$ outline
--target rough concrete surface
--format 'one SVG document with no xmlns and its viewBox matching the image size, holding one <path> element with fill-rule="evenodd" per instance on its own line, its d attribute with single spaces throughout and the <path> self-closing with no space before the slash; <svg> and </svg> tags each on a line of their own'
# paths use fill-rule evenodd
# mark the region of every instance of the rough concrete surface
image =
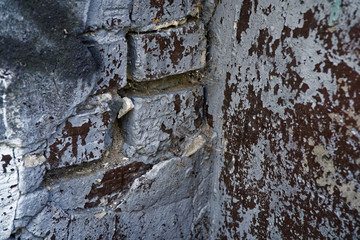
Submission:
<svg viewBox="0 0 360 240">
<path fill-rule="evenodd" d="M 359 102 L 360 62 L 360 4 L 355 0 L 313 1 L 204 0 L 68 0 L 0 0 L 0 240 L 83 239 L 340 239 L 360 239 L 360 107 Z"/>
<path fill-rule="evenodd" d="M 205 32 L 203 26 L 195 22 L 191 22 L 183 25 L 177 28 L 172 28 L 159 32 L 140 34 L 130 34 L 130 45 L 131 47 L 129 52 L 130 64 L 130 70 L 132 77 L 135 81 L 149 81 L 165 77 L 171 75 L 180 74 L 192 70 L 203 68 L 205 66 L 206 44 Z"/>
<path fill-rule="evenodd" d="M 203 91 L 202 87 L 197 87 L 179 91 L 163 93 L 146 97 L 139 97 L 135 96 L 131 97 L 134 104 L 134 109 L 126 115 L 119 121 L 123 130 L 124 142 L 123 151 L 126 156 L 135 158 L 139 161 L 143 161 L 147 163 L 152 163 L 166 158 L 172 155 L 180 155 L 187 139 L 201 127 L 203 120 L 202 114 L 203 104 Z"/>
<path fill-rule="evenodd" d="M 210 43 L 211 60 L 210 71 L 215 83 L 210 83 L 207 96 L 210 112 L 214 117 L 217 132 L 222 132 L 217 153 L 214 157 L 216 175 L 214 190 L 215 196 L 212 200 L 212 239 L 356 239 L 360 238 L 359 196 L 360 158 L 359 91 L 360 70 L 359 59 L 359 17 L 360 5 L 358 1 L 296 1 L 292 2 L 276 1 L 245 1 L 220 1 L 211 23 Z"/>
</svg>

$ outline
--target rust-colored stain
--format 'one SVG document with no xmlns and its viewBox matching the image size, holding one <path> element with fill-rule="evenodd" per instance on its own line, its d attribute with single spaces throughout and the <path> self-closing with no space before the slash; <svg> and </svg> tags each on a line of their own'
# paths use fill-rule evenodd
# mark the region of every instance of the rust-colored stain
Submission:
<svg viewBox="0 0 360 240">
<path fill-rule="evenodd" d="M 85 146 L 86 142 L 85 140 L 90 130 L 90 127 L 93 125 L 89 119 L 87 122 L 78 127 L 73 127 L 71 122 L 66 121 L 65 125 L 62 131 L 62 136 L 56 139 L 56 141 L 49 147 L 50 151 L 49 156 L 46 158 L 51 167 L 57 167 L 60 163 L 63 155 L 66 150 L 71 146 L 72 148 L 72 152 L 71 157 L 77 158 L 78 152 L 78 143 L 79 137 L 81 140 L 81 145 Z M 71 138 L 71 142 L 67 142 L 63 145 L 67 139 L 67 138 Z M 61 149 L 58 148 L 61 147 Z"/>
<path fill-rule="evenodd" d="M 174 48 L 173 49 L 169 51 L 170 57 L 170 59 L 174 67 L 176 66 L 183 57 L 183 54 L 185 50 L 185 48 L 183 45 L 184 40 L 182 37 L 178 37 L 176 33 L 172 31 L 171 35 L 170 35 L 173 40 L 173 44 Z"/>
<path fill-rule="evenodd" d="M 304 12 L 302 27 L 292 29 L 284 25 L 280 38 L 275 40 L 267 28 L 258 30 L 257 37 L 248 49 L 240 49 L 256 60 L 255 70 L 270 65 L 268 80 L 257 70 L 252 75 L 243 73 L 240 65 L 238 73 L 235 67 L 226 74 L 224 96 L 222 107 L 224 119 L 222 128 L 225 141 L 224 162 L 219 180 L 221 189 L 229 201 L 222 203 L 224 222 L 218 229 L 218 239 L 245 239 L 251 236 L 260 239 L 271 239 L 275 228 L 277 236 L 287 239 L 314 239 L 331 238 L 352 239 L 360 236 L 360 203 L 359 199 L 360 159 L 360 100 L 360 75 L 356 67 L 360 64 L 352 59 L 333 61 L 341 56 L 355 55 L 360 45 L 358 24 L 348 29 L 328 30 L 327 19 L 319 19 L 317 13 L 323 10 L 317 7 Z M 301 64 L 291 44 L 292 41 L 304 41 L 314 35 L 316 43 L 320 43 L 324 48 L 317 53 L 325 59 L 310 70 L 315 74 L 328 74 L 332 79 L 314 79 L 323 82 L 323 86 L 317 89 L 312 102 L 303 103 L 302 99 L 312 88 L 296 68 Z M 239 20 L 237 26 L 236 41 L 241 45 L 249 27 L 250 17 L 254 13 L 253 2 L 244 0 L 241 7 Z M 284 108 L 283 116 L 267 107 L 264 97 L 271 95 L 280 108 Z M 268 16 L 275 7 L 270 6 L 262 13 Z M 249 225 L 248 232 L 238 231 L 244 227 L 244 222 Z M 287 88 L 291 94 L 287 96 L 280 93 Z M 333 82 L 338 86 L 335 92 L 330 87 Z M 241 93 L 241 98 L 233 99 L 234 93 Z M 247 215 L 254 212 L 256 217 L 248 219 Z M 256 85 L 260 81 L 264 82 L 263 88 Z M 281 63 L 277 62 L 276 58 L 285 60 Z M 270 84 L 276 78 L 276 84 Z"/>
<path fill-rule="evenodd" d="M 177 115 L 181 110 L 181 105 L 182 101 L 178 93 L 177 95 L 176 93 L 175 98 L 174 105 L 174 109 Z"/>
<path fill-rule="evenodd" d="M 246 31 L 249 27 L 249 25 L 248 23 L 250 18 L 252 5 L 252 1 L 250 0 L 244 0 L 240 11 L 240 15 L 239 19 L 237 23 L 237 29 L 236 38 L 238 43 L 240 43 L 242 38 L 241 34 Z"/>
<path fill-rule="evenodd" d="M 147 171 L 153 166 L 150 164 L 145 164 L 141 162 L 133 162 L 133 163 L 113 169 L 107 171 L 102 178 L 100 183 L 93 183 L 89 194 L 84 198 L 90 201 L 85 204 L 85 208 L 89 208 L 94 207 L 99 205 L 102 197 L 107 196 L 111 198 L 115 198 L 118 196 L 112 196 L 116 193 L 120 193 L 120 192 L 128 190 L 131 184 L 134 180 L 142 175 Z"/>
<path fill-rule="evenodd" d="M 156 17 L 153 19 L 161 19 L 164 14 L 165 14 L 164 10 L 165 0 L 150 0 L 150 6 L 151 8 L 155 8 L 159 10 L 157 10 Z"/>
<path fill-rule="evenodd" d="M 172 128 L 168 129 L 166 127 L 163 122 L 161 125 L 161 128 L 160 129 L 164 132 L 169 134 L 170 136 L 170 138 L 173 134 L 173 129 Z"/>
<path fill-rule="evenodd" d="M 102 121 L 104 125 L 105 126 L 107 126 L 105 127 L 109 126 L 111 119 L 111 112 L 109 111 L 107 111 L 103 113 L 102 116 Z"/>
<path fill-rule="evenodd" d="M 12 158 L 11 155 L 2 155 L 1 161 L 2 163 L 3 173 L 7 173 L 7 169 L 6 169 L 8 165 L 9 165 Z"/>
<path fill-rule="evenodd" d="M 199 128 L 203 122 L 203 115 L 202 117 L 203 111 L 204 99 L 203 95 L 196 95 L 194 92 L 193 94 L 195 99 L 194 100 L 194 107 L 195 113 L 197 116 L 198 117 L 194 120 L 194 124 L 196 128 Z"/>
<path fill-rule="evenodd" d="M 100 53 L 102 53 L 104 60 L 104 65 L 101 71 L 101 76 L 99 80 L 97 81 L 97 85 L 98 89 L 96 90 L 95 94 L 100 94 L 108 91 L 113 89 L 117 89 L 120 88 L 122 83 L 125 79 L 124 79 L 120 76 L 119 75 L 119 71 L 123 63 L 122 59 L 123 55 L 123 53 L 118 49 L 114 52 L 111 54 L 105 54 L 105 50 L 103 49 L 99 49 Z M 120 45 L 116 47 L 119 49 Z"/>
</svg>

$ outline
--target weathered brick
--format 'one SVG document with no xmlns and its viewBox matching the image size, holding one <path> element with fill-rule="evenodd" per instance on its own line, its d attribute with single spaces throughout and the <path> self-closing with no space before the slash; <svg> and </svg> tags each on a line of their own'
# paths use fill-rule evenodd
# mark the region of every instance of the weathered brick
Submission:
<svg viewBox="0 0 360 240">
<path fill-rule="evenodd" d="M 94 90 L 95 94 L 99 94 L 108 91 L 108 90 L 121 88 L 125 86 L 127 82 L 127 42 L 124 35 L 118 35 L 107 37 L 104 39 L 99 39 L 96 43 L 88 47 L 97 60 L 100 67 L 100 69 L 97 82 L 96 82 Z"/>
<path fill-rule="evenodd" d="M 71 223 L 69 226 L 69 234 L 68 239 L 115 239 L 112 238 L 115 228 L 115 215 L 113 212 L 100 209 L 93 209 L 95 210 L 79 211 L 70 211 L 72 218 Z"/>
<path fill-rule="evenodd" d="M 152 239 L 191 239 L 190 234 L 191 223 L 193 215 L 192 204 L 191 198 L 185 198 L 173 203 L 159 207 L 155 207 L 151 208 L 146 211 L 122 212 L 118 213 L 115 219 L 115 231 L 113 239 L 129 239 L 133 240 L 138 239 L 146 239 L 150 237 Z"/>
<path fill-rule="evenodd" d="M 141 34 L 130 34 L 130 44 L 131 48 L 129 49 L 130 63 L 130 69 L 132 76 L 135 81 L 147 81 L 162 78 L 171 75 L 178 74 L 202 68 L 205 66 L 206 46 L 206 42 L 203 25 L 192 22 L 177 28 L 165 30 L 160 32 Z"/>
<path fill-rule="evenodd" d="M 56 134 L 49 142 L 45 155 L 50 169 L 82 163 L 100 159 L 105 150 L 111 145 L 112 125 L 115 119 L 121 104 L 121 100 L 118 96 L 107 93 L 90 98 L 85 104 L 80 107 L 76 115 L 66 120 L 58 129 Z"/>
<path fill-rule="evenodd" d="M 194 16 L 197 15 L 199 8 L 199 0 L 185 0 L 181 1 L 165 0 L 134 0 L 134 3 L 132 7 L 132 13 L 131 17 L 132 22 L 131 27 L 136 28 L 143 27 L 143 30 L 147 30 L 155 28 L 160 25 L 164 24 L 168 22 L 178 21 L 184 19 L 190 15 Z"/>
<path fill-rule="evenodd" d="M 131 0 L 91 0 L 88 11 L 87 16 L 87 27 L 89 30 L 93 30 L 101 28 L 110 29 L 114 29 L 128 27 L 130 26 L 130 12 Z"/>
<path fill-rule="evenodd" d="M 34 216 L 44 208 L 48 199 L 48 190 L 46 189 L 40 189 L 40 190 L 27 194 L 21 196 L 19 199 L 15 217 L 16 219 L 20 219 L 24 217 Z"/>
<path fill-rule="evenodd" d="M 23 194 L 34 191 L 38 188 L 43 180 L 44 174 L 45 176 L 46 167 L 43 163 L 42 165 L 40 165 L 28 168 L 24 166 L 19 166 L 18 170 L 19 178 L 19 184 L 18 186 L 21 193 Z"/>
<path fill-rule="evenodd" d="M 180 158 L 175 158 L 158 163 L 149 171 L 141 177 L 135 180 L 128 193 L 124 198 L 124 204 L 121 204 L 117 207 L 123 211 L 130 212 L 144 210 L 153 207 L 162 207 L 189 197 L 194 194 L 195 186 L 195 175 L 188 173 L 195 171 L 193 168 L 193 159 L 186 159 L 185 162 Z"/>
<path fill-rule="evenodd" d="M 26 1 L 21 3 L 12 1 L 1 1 L 0 11 L 2 18 L 0 22 L 1 47 L 0 72 L 0 141 L 23 147 L 36 144 L 41 141 L 45 141 L 55 133 L 56 127 L 69 117 L 76 106 L 86 100 L 94 87 L 96 81 L 95 77 L 97 70 L 94 59 L 86 47 L 78 37 L 77 33 L 82 32 L 83 22 L 75 12 L 80 11 L 84 5 L 77 7 L 74 0 L 64 1 L 57 1 L 45 0 L 40 2 L 36 1 Z"/>
<path fill-rule="evenodd" d="M 203 93 L 202 87 L 194 87 L 194 88 L 173 92 L 164 93 L 147 97 L 131 97 L 135 106 L 134 109 L 124 116 L 121 120 L 122 128 L 124 132 L 124 141 L 123 150 L 126 156 L 135 157 L 138 161 L 151 162 L 163 158 L 167 156 L 171 156 L 178 151 L 178 147 L 187 136 L 192 134 L 199 129 L 202 123 Z"/>
<path fill-rule="evenodd" d="M 71 220 L 71 216 L 61 209 L 50 204 L 48 204 L 29 224 L 27 227 L 27 230 L 34 235 L 47 239 L 67 239 L 68 233 L 68 227 Z"/>
<path fill-rule="evenodd" d="M 8 239 L 11 233 L 13 224 L 13 220 L 15 216 L 15 212 L 18 198 L 19 198 L 18 183 L 17 168 L 15 163 L 15 159 L 13 155 L 13 149 L 6 146 L 0 145 L 0 240 Z"/>
<path fill-rule="evenodd" d="M 69 210 L 98 207 L 99 206 L 105 206 L 110 204 L 112 200 L 117 199 L 118 194 L 122 193 L 128 190 L 130 184 L 138 177 L 145 173 L 151 166 L 151 165 L 138 162 L 133 162 L 129 164 L 111 169 L 104 169 L 96 171 L 94 173 L 83 175 L 78 174 L 72 177 L 51 186 L 49 201 L 65 210 Z"/>
</svg>

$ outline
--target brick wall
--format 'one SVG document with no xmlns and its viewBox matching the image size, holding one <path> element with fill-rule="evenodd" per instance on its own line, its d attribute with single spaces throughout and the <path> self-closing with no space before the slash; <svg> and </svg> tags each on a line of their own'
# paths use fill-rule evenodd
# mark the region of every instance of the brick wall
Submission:
<svg viewBox="0 0 360 240">
<path fill-rule="evenodd" d="M 0 10 L 4 15 L 1 22 L 0 39 L 7 46 L 1 47 L 0 73 L 1 85 L 1 131 L 0 220 L 0 239 L 136 239 L 140 238 L 157 239 L 188 239 L 207 234 L 204 227 L 209 224 L 204 218 L 209 212 L 208 200 L 211 176 L 210 157 L 212 134 L 205 120 L 204 109 L 205 102 L 202 72 L 206 64 L 206 17 L 198 11 L 203 5 L 198 1 L 158 1 L 74 0 L 70 1 L 33 1 L 5 2 L 0 4 Z M 211 13 L 211 5 L 206 10 Z"/>
<path fill-rule="evenodd" d="M 360 235 L 359 200 L 359 75 L 359 3 L 354 0 L 315 1 L 185 0 L 74 0 L 66 1 L 44 0 L 0 1 L 0 239 L 309 239 L 358 239 Z"/>
</svg>

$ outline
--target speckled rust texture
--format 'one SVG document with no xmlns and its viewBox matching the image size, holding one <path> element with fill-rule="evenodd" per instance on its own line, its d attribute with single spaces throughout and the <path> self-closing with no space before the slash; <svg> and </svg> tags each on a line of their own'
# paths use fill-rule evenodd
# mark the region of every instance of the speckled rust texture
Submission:
<svg viewBox="0 0 360 240">
<path fill-rule="evenodd" d="M 214 20 L 214 26 L 221 27 L 236 19 L 232 40 L 223 40 L 234 45 L 231 49 L 232 56 L 225 58 L 214 48 L 213 57 L 224 65 L 224 73 L 214 72 L 224 83 L 224 97 L 221 109 L 223 114 L 222 128 L 224 149 L 218 187 L 220 192 L 218 197 L 223 200 L 220 206 L 219 229 L 215 230 L 217 238 L 222 239 L 356 239 L 360 237 L 360 81 L 359 46 L 360 4 L 355 1 L 342 1 L 340 17 L 334 27 L 327 26 L 330 12 L 335 11 L 330 4 L 317 1 L 313 3 L 285 3 L 273 0 L 265 3 L 243 0 L 236 3 L 220 2 Z M 222 42 L 221 34 L 218 34 L 218 41 Z"/>
</svg>

